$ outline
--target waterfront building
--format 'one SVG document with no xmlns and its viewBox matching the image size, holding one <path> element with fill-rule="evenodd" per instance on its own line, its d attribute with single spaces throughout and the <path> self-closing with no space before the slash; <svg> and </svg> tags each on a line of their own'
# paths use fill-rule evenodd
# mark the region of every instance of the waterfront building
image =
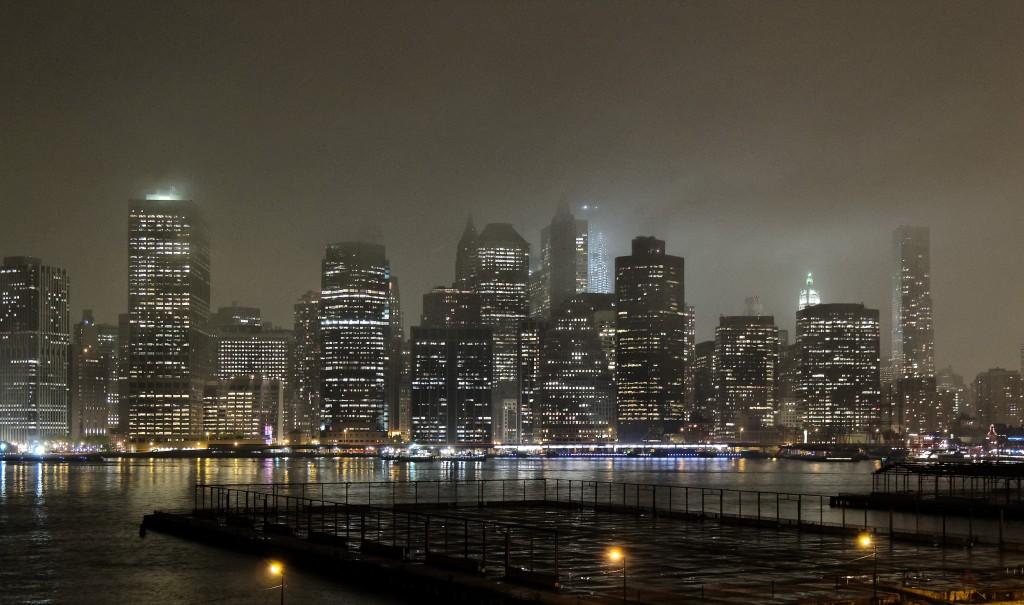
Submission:
<svg viewBox="0 0 1024 605">
<path fill-rule="evenodd" d="M 529 319 L 520 322 L 517 340 L 517 363 L 519 375 L 519 386 L 523 423 L 528 431 L 521 436 L 524 443 L 534 443 L 538 440 L 533 419 L 538 417 L 540 413 L 541 393 L 541 381 L 540 376 L 542 339 L 549 324 L 547 320 Z"/>
<path fill-rule="evenodd" d="M 665 242 L 652 237 L 637 237 L 632 242 L 632 255 L 615 258 L 616 315 L 615 376 L 617 388 L 617 421 L 619 440 L 626 442 L 663 439 L 664 435 L 677 431 L 685 419 L 686 407 L 685 377 L 686 355 L 686 325 L 684 295 L 684 258 L 665 254 Z"/>
<path fill-rule="evenodd" d="M 894 257 L 892 323 L 892 355 L 891 359 L 896 385 L 898 423 L 902 430 L 911 433 L 926 433 L 938 427 L 934 354 L 934 337 L 932 299 L 930 280 L 930 230 L 925 227 L 901 226 L 895 230 L 893 240 Z"/>
<path fill-rule="evenodd" d="M 814 289 L 814 281 L 812 273 L 808 273 L 806 279 L 805 286 L 806 287 L 800 290 L 798 301 L 798 311 L 806 308 L 809 306 L 820 304 L 821 300 L 818 291 Z"/>
<path fill-rule="evenodd" d="M 323 259 L 320 301 L 320 413 L 321 429 L 335 436 L 347 430 L 380 433 L 386 432 L 389 426 L 388 409 L 385 390 L 388 338 L 390 331 L 389 302 L 389 286 L 390 270 L 383 245 L 360 242 L 345 242 L 328 246 Z"/>
<path fill-rule="evenodd" d="M 209 241 L 198 207 L 193 201 L 157 194 L 131 203 L 129 226 L 129 267 L 128 300 L 130 329 L 128 364 L 128 425 L 130 438 L 140 441 L 184 441 L 201 433 L 204 385 L 212 374 L 209 325 L 210 281 Z"/>
<path fill-rule="evenodd" d="M 281 380 L 258 377 L 239 377 L 230 379 L 209 382 L 204 390 L 203 431 L 207 440 L 232 439 L 261 440 L 268 444 L 281 441 L 284 433 L 284 384 Z"/>
<path fill-rule="evenodd" d="M 286 422 L 290 430 L 297 433 L 297 437 L 300 441 L 317 437 L 320 429 L 320 329 L 319 310 L 320 302 L 319 292 L 307 291 L 293 306 L 293 326 L 294 348 L 290 361 L 289 378 L 291 401 L 290 409 Z"/>
<path fill-rule="evenodd" d="M 114 326 L 96 323 L 91 310 L 85 309 L 80 321 L 73 326 L 72 339 L 70 394 L 70 430 L 72 442 L 105 437 L 116 428 L 119 399 L 117 362 L 118 356 L 118 329 Z"/>
<path fill-rule="evenodd" d="M 694 350 L 693 366 L 694 388 L 694 398 L 689 420 L 694 425 L 700 427 L 702 436 L 707 437 L 713 434 L 715 426 L 723 425 L 715 387 L 715 340 L 709 340 L 696 343 Z"/>
<path fill-rule="evenodd" d="M 555 309 L 541 339 L 539 377 L 540 392 L 538 412 L 534 419 L 537 440 L 541 443 L 598 443 L 611 441 L 614 437 L 615 409 L 615 394 L 612 363 L 608 357 L 605 331 L 613 312 L 614 294 L 581 293 L 570 298 Z"/>
<path fill-rule="evenodd" d="M 517 444 L 523 442 L 523 435 L 532 433 L 530 422 L 531 411 L 523 403 L 519 387 L 518 364 L 518 340 L 519 324 L 528 316 L 529 245 L 510 224 L 492 223 L 487 225 L 475 240 L 474 252 L 473 289 L 480 297 L 482 325 L 492 329 L 494 374 L 494 389 L 492 393 L 492 413 L 495 440 L 505 443 Z"/>
<path fill-rule="evenodd" d="M 386 356 L 385 395 L 388 412 L 389 424 L 388 431 L 395 436 L 400 436 L 402 432 L 400 409 L 401 390 L 403 383 L 407 376 L 403 374 L 404 361 L 403 357 L 404 341 L 404 325 L 398 279 L 395 275 L 391 275 L 388 284 L 388 330 L 386 338 Z"/>
<path fill-rule="evenodd" d="M 853 437 L 874 432 L 879 429 L 880 411 L 879 360 L 879 315 L 877 310 L 866 308 L 863 304 L 829 303 L 809 306 L 797 313 L 797 345 L 800 357 L 800 394 L 806 407 L 806 425 L 814 434 L 813 440 L 828 440 Z"/>
<path fill-rule="evenodd" d="M 64 269 L 42 263 L 37 257 L 5 257 L 0 268 L 0 440 L 25 445 L 52 440 L 65 440 L 69 433 L 69 353 L 70 349 L 69 288 L 68 275 Z"/>
<path fill-rule="evenodd" d="M 719 417 L 715 429 L 716 437 L 724 439 L 759 438 L 767 435 L 774 425 L 776 377 L 778 354 L 778 332 L 772 316 L 722 316 L 715 332 L 715 390 L 718 399 Z"/>
<path fill-rule="evenodd" d="M 492 329 L 481 324 L 479 295 L 473 292 L 451 288 L 437 288 L 424 296 L 422 325 L 412 327 L 410 343 L 410 394 L 411 438 L 417 443 L 459 445 L 489 445 L 493 439 L 492 430 L 493 338 Z"/>
<path fill-rule="evenodd" d="M 992 424 L 1008 426 L 1021 426 L 1024 422 L 1024 385 L 1019 371 L 1000 368 L 993 368 L 978 374 L 974 382 L 976 424 L 985 429 Z"/>
<path fill-rule="evenodd" d="M 695 308 L 688 304 L 684 306 L 685 332 L 686 345 L 685 352 L 685 370 L 684 379 L 685 399 L 688 413 L 692 414 L 695 403 L 694 370 L 695 344 L 696 331 L 695 327 Z"/>
<path fill-rule="evenodd" d="M 967 401 L 967 390 L 962 376 L 954 372 L 950 366 L 936 371 L 936 392 L 940 422 L 937 429 L 944 432 L 951 432 L 960 424 L 962 416 L 970 414 Z"/>
</svg>

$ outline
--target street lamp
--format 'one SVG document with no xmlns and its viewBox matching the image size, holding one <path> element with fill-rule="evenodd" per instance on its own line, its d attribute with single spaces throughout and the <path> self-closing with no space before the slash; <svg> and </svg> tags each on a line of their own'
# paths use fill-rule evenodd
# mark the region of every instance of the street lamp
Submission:
<svg viewBox="0 0 1024 605">
<path fill-rule="evenodd" d="M 614 563 L 621 560 L 622 564 L 622 574 L 623 580 L 622 593 L 623 603 L 627 602 L 627 584 L 626 561 L 626 556 L 623 550 L 618 547 L 613 547 L 607 552 L 607 556 L 610 561 Z"/>
<path fill-rule="evenodd" d="M 863 548 L 872 548 L 873 565 L 872 598 L 872 604 L 877 603 L 878 570 L 877 544 L 870 532 L 862 532 L 858 537 L 858 544 Z"/>
<path fill-rule="evenodd" d="M 281 605 L 284 605 L 285 600 L 285 569 L 283 564 L 273 560 L 268 567 L 268 572 L 273 576 L 279 576 L 281 580 L 280 589 L 280 601 Z"/>
</svg>

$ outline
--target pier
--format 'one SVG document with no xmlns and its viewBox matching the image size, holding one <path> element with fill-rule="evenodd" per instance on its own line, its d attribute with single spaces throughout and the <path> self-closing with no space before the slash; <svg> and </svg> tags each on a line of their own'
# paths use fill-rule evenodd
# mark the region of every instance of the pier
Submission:
<svg viewBox="0 0 1024 605">
<path fill-rule="evenodd" d="M 239 484 L 195 485 L 192 511 L 148 514 L 141 527 L 267 556 L 281 557 L 355 582 L 392 576 L 386 583 L 456 600 L 503 602 L 594 603 L 623 600 L 640 603 L 700 602 L 715 603 L 787 602 L 818 603 L 867 603 L 876 589 L 883 599 L 932 598 L 956 588 L 972 595 L 1017 594 L 1024 598 L 1024 556 L 1018 543 L 986 534 L 973 535 L 948 531 L 944 538 L 865 509 L 858 514 L 830 504 L 829 496 L 688 486 L 550 479 L 501 480 Z M 625 553 L 626 575 L 624 588 L 621 563 L 612 563 L 606 555 L 614 547 Z M 862 548 L 857 537 L 871 536 L 872 549 Z M 969 569 L 970 587 L 961 581 Z"/>
</svg>

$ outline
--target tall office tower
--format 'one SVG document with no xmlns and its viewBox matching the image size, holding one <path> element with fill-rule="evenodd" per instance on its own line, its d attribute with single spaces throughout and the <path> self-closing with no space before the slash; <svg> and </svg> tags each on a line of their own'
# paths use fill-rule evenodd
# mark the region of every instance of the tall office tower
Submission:
<svg viewBox="0 0 1024 605">
<path fill-rule="evenodd" d="M 694 396 L 689 419 L 692 424 L 699 426 L 703 435 L 708 436 L 712 435 L 715 427 L 721 423 L 721 411 L 719 407 L 715 385 L 715 340 L 697 342 L 694 348 L 693 366 Z"/>
<path fill-rule="evenodd" d="M 211 314 L 209 327 L 212 333 L 216 335 L 244 333 L 257 333 L 263 330 L 263 322 L 260 308 L 240 306 L 233 302 L 229 307 L 220 307 L 216 312 Z"/>
<path fill-rule="evenodd" d="M 71 438 L 73 442 L 106 436 L 111 429 L 116 429 L 116 425 L 110 426 L 111 415 L 116 418 L 118 394 L 117 373 L 117 330 L 114 326 L 96 324 L 91 310 L 85 309 L 81 321 L 73 325 L 72 340 L 70 393 L 71 403 Z"/>
<path fill-rule="evenodd" d="M 801 430 L 804 424 L 805 410 L 800 394 L 800 379 L 799 350 L 797 346 L 789 343 L 788 331 L 779 329 L 779 352 L 776 376 L 776 425 L 783 431 L 789 429 L 790 433 Z"/>
<path fill-rule="evenodd" d="M 951 367 L 936 370 L 936 391 L 941 423 L 938 429 L 945 432 L 953 432 L 959 424 L 962 415 L 969 415 L 969 410 L 967 404 L 967 394 L 963 377 L 953 371 Z"/>
<path fill-rule="evenodd" d="M 390 270 L 383 245 L 357 242 L 347 242 L 328 246 L 322 265 L 322 281 L 320 309 L 321 362 L 320 367 L 321 394 L 321 426 L 336 439 L 339 432 L 347 430 L 380 432 L 388 430 L 389 422 L 385 389 L 387 354 L 390 323 L 388 302 Z"/>
<path fill-rule="evenodd" d="M 616 275 L 615 280 L 617 321 L 616 334 L 616 367 L 618 435 L 620 441 L 661 440 L 666 433 L 675 432 L 685 419 L 686 322 L 684 296 L 684 258 L 665 254 L 665 242 L 652 237 L 637 237 L 632 242 L 632 255 L 615 258 Z"/>
<path fill-rule="evenodd" d="M 130 349 L 130 314 L 121 312 L 118 316 L 117 335 L 117 390 L 118 394 L 117 411 L 117 419 L 111 423 L 111 430 L 122 438 L 129 436 L 129 401 Z"/>
<path fill-rule="evenodd" d="M 261 378 L 286 381 L 288 376 L 289 359 L 292 352 L 294 336 L 290 330 L 262 330 L 257 332 L 247 333 L 225 333 L 217 336 L 216 376 L 220 381 L 244 377 Z"/>
<path fill-rule="evenodd" d="M 471 216 L 469 217 L 459 241 L 456 254 L 455 273 L 455 287 L 463 289 L 471 288 L 475 281 L 475 271 L 477 263 L 476 254 L 476 240 L 478 235 Z"/>
<path fill-rule="evenodd" d="M 862 304 L 829 303 L 810 306 L 797 312 L 797 344 L 800 356 L 800 393 L 805 402 L 808 428 L 815 432 L 813 440 L 831 440 L 854 433 L 872 433 L 880 428 L 879 341 L 879 315 L 877 310 L 865 308 Z"/>
<path fill-rule="evenodd" d="M 994 368 L 978 374 L 974 382 L 975 400 L 975 419 L 982 429 L 992 425 L 1020 426 L 1024 421 L 1024 385 L 1019 371 Z"/>
<path fill-rule="evenodd" d="M 445 288 L 438 288 L 424 296 L 422 324 L 411 329 L 411 431 L 414 442 L 456 445 L 489 445 L 493 440 L 491 409 L 493 374 L 493 335 L 491 329 L 481 325 L 479 295 L 468 291 Z"/>
<path fill-rule="evenodd" d="M 491 328 L 493 335 L 494 383 L 492 416 L 495 420 L 495 440 L 505 443 L 520 443 L 524 433 L 530 433 L 529 410 L 524 409 L 520 396 L 517 363 L 519 323 L 528 316 L 527 288 L 529 265 L 529 246 L 510 224 L 492 223 L 487 225 L 475 240 L 475 261 L 473 291 L 479 294 L 481 303 L 481 322 Z"/>
<path fill-rule="evenodd" d="M 533 443 L 538 442 L 533 419 L 539 416 L 541 396 L 540 388 L 541 348 L 543 335 L 548 326 L 548 321 L 532 318 L 520 322 L 517 340 L 517 363 L 519 379 L 519 387 L 523 424 L 529 430 L 521 436 L 524 443 Z M 506 417 L 501 421 L 511 425 L 516 421 L 517 412 L 513 410 L 506 410 Z"/>
<path fill-rule="evenodd" d="M 695 338 L 696 334 L 695 327 L 695 308 L 691 305 L 687 304 L 685 307 L 686 343 L 685 370 L 684 380 L 685 396 L 688 412 L 692 412 L 695 399 L 693 363 L 695 352 Z"/>
<path fill-rule="evenodd" d="M 388 284 L 388 330 L 386 340 L 386 355 L 385 396 L 388 410 L 389 426 L 389 432 L 400 434 L 401 430 L 400 421 L 400 400 L 403 381 L 403 371 L 404 361 L 403 356 L 404 330 L 403 317 L 401 309 L 399 285 L 397 276 L 391 275 Z"/>
<path fill-rule="evenodd" d="M 128 405 L 129 411 L 129 437 L 142 441 L 180 441 L 201 433 L 203 392 L 205 383 L 211 374 L 209 320 L 210 280 L 209 241 L 197 205 L 191 201 L 156 195 L 131 202 L 129 226 L 129 308 L 130 324 Z"/>
<path fill-rule="evenodd" d="M 810 306 L 820 304 L 820 297 L 818 291 L 814 289 L 813 273 L 808 273 L 806 279 L 805 288 L 801 289 L 800 292 L 798 302 L 798 310 L 802 310 Z"/>
<path fill-rule="evenodd" d="M 45 265 L 35 257 L 5 257 L 0 272 L 0 440 L 25 445 L 57 439 L 66 439 L 69 431 L 68 400 L 70 333 L 68 305 L 69 287 L 67 273 L 61 268 Z"/>
<path fill-rule="evenodd" d="M 612 294 L 581 293 L 557 306 L 541 340 L 539 379 L 540 386 L 539 413 L 534 419 L 536 437 L 540 443 L 598 443 L 612 441 L 614 436 L 615 410 L 615 393 L 613 376 L 602 335 L 602 316 L 612 314 L 614 299 Z"/>
<path fill-rule="evenodd" d="M 928 227 L 901 226 L 894 231 L 894 257 L 895 265 L 893 278 L 892 364 L 896 382 L 900 425 L 905 432 L 918 433 L 934 430 L 937 424 L 935 394 L 934 334 L 930 274 L 930 237 Z"/>
<path fill-rule="evenodd" d="M 399 391 L 399 429 L 402 439 L 406 441 L 410 441 L 412 437 L 412 395 L 411 386 L 412 374 L 411 339 L 403 339 L 402 346 L 402 379 Z"/>
<path fill-rule="evenodd" d="M 530 286 L 531 290 L 531 316 L 542 319 L 548 317 L 552 310 L 577 293 L 587 291 L 588 275 L 588 230 L 586 221 L 576 219 L 565 204 L 559 206 L 551 223 L 542 229 L 540 261 L 538 269 L 531 274 Z"/>
<path fill-rule="evenodd" d="M 774 426 L 776 369 L 778 357 L 778 333 L 773 316 L 722 316 L 715 332 L 715 375 L 720 413 L 719 422 L 715 428 L 717 437 L 731 439 L 746 437 L 757 439 L 767 436 L 766 431 Z"/>
<path fill-rule="evenodd" d="M 320 327 L 319 316 L 320 298 L 318 292 L 309 291 L 300 297 L 293 307 L 294 314 L 293 333 L 295 342 L 290 373 L 292 401 L 290 416 L 287 422 L 290 430 L 299 432 L 301 440 L 319 436 L 320 426 Z"/>
<path fill-rule="evenodd" d="M 207 383 L 204 394 L 203 432 L 209 439 L 234 439 L 261 440 L 268 444 L 279 438 L 284 429 L 284 384 L 281 380 L 258 377 L 240 377 Z"/>
<path fill-rule="evenodd" d="M 580 214 L 587 223 L 588 232 L 587 239 L 588 257 L 587 266 L 588 270 L 587 291 L 595 293 L 614 293 L 612 269 L 608 248 L 607 238 L 597 219 L 598 205 L 585 204 L 580 207 Z"/>
</svg>

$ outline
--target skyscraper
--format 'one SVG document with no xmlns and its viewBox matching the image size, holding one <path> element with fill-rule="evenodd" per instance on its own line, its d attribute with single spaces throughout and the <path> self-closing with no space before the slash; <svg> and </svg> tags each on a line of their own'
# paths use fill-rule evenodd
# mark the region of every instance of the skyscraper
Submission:
<svg viewBox="0 0 1024 605">
<path fill-rule="evenodd" d="M 209 241 L 198 207 L 194 202 L 169 196 L 154 195 L 131 203 L 129 226 L 129 312 L 130 330 L 128 364 L 128 389 L 129 437 L 139 441 L 182 441 L 201 433 L 203 392 L 205 383 L 211 374 L 209 321 L 210 285 Z"/>
<path fill-rule="evenodd" d="M 30 257 L 5 257 L 0 272 L 0 440 L 24 445 L 56 439 L 66 439 L 69 431 L 68 402 L 70 329 L 68 307 L 69 287 L 67 274 L 63 269 L 43 264 L 39 259 Z"/>
<path fill-rule="evenodd" d="M 695 354 L 696 335 L 695 310 L 692 305 L 687 304 L 685 307 L 685 315 L 686 345 L 684 385 L 687 406 L 688 412 L 692 412 L 695 399 L 694 383 L 693 362 Z"/>
<path fill-rule="evenodd" d="M 576 219 L 565 204 L 561 204 L 550 224 L 542 229 L 539 266 L 532 276 L 531 315 L 538 318 L 546 318 L 553 309 L 577 293 L 587 291 L 588 275 L 588 230 L 586 221 Z"/>
<path fill-rule="evenodd" d="M 630 442 L 651 439 L 660 440 L 664 434 L 676 431 L 685 417 L 686 322 L 684 296 L 684 258 L 665 254 L 665 242 L 652 237 L 637 237 L 632 242 L 632 255 L 616 258 L 616 355 L 617 415 L 619 440 Z"/>
<path fill-rule="evenodd" d="M 614 289 L 611 260 L 609 255 L 607 239 L 598 217 L 599 207 L 594 204 L 585 204 L 580 207 L 580 214 L 586 222 L 588 234 L 587 239 L 588 258 L 587 267 L 588 271 L 587 286 L 587 291 L 595 293 L 613 293 Z"/>
<path fill-rule="evenodd" d="M 814 289 L 814 281 L 812 273 L 808 273 L 806 279 L 805 288 L 801 289 L 800 292 L 798 302 L 798 310 L 802 310 L 810 306 L 820 304 L 820 297 L 818 291 Z"/>
<path fill-rule="evenodd" d="M 290 416 L 287 422 L 290 430 L 297 431 L 306 438 L 319 436 L 320 424 L 320 353 L 319 292 L 307 291 L 293 306 L 294 317 L 293 330 L 295 345 L 291 360 L 290 378 L 292 401 Z"/>
<path fill-rule="evenodd" d="M 118 340 L 116 327 L 96 323 L 91 310 L 83 310 L 82 320 L 73 326 L 72 343 L 70 392 L 71 402 L 71 439 L 76 442 L 86 439 L 106 436 L 110 430 L 116 430 L 118 394 L 117 371 Z"/>
<path fill-rule="evenodd" d="M 215 377 L 220 380 L 227 380 L 246 377 L 261 378 L 283 381 L 287 380 L 289 357 L 291 353 L 293 336 L 290 330 L 264 329 L 259 308 L 231 306 L 219 309 L 211 323 L 214 327 L 216 362 Z"/>
<path fill-rule="evenodd" d="M 858 432 L 862 433 L 871 432 L 879 428 L 880 412 L 879 361 L 879 316 L 877 310 L 865 308 L 862 304 L 828 303 L 809 306 L 797 313 L 797 345 L 800 357 L 800 394 L 806 404 L 806 420 L 808 427 L 816 432 L 814 439 L 834 439 Z"/>
<path fill-rule="evenodd" d="M 471 216 L 469 216 L 457 246 L 455 269 L 455 287 L 463 289 L 471 288 L 475 281 L 476 257 L 476 244 L 477 232 Z"/>
<path fill-rule="evenodd" d="M 930 235 L 927 227 L 901 226 L 895 230 L 893 239 L 895 268 L 893 277 L 892 368 L 896 383 L 898 421 L 904 431 L 916 433 L 927 432 L 937 428 L 936 413 L 933 313 L 930 281 Z"/>
<path fill-rule="evenodd" d="M 696 342 L 694 349 L 692 376 L 693 374 L 694 388 L 693 404 L 689 419 L 691 423 L 699 425 L 705 435 L 711 435 L 715 427 L 723 424 L 721 410 L 718 404 L 717 394 L 715 388 L 715 340 Z"/>
<path fill-rule="evenodd" d="M 530 433 L 528 422 L 529 410 L 522 409 L 517 368 L 519 323 L 528 316 L 527 284 L 529 275 L 529 246 L 510 224 L 492 223 L 487 225 L 475 240 L 473 290 L 480 296 L 482 324 L 492 329 L 493 338 L 494 378 L 495 384 L 492 415 L 495 419 L 495 439 L 504 443 L 519 443 L 524 433 Z M 523 426 L 524 412 L 527 417 L 527 426 Z"/>
<path fill-rule="evenodd" d="M 383 245 L 357 242 L 347 242 L 328 246 L 322 264 L 322 279 L 320 301 L 320 371 L 321 425 L 336 438 L 338 432 L 347 430 L 379 432 L 388 430 L 389 422 L 385 388 L 387 353 L 387 339 L 390 331 L 389 302 L 390 270 Z"/>
<path fill-rule="evenodd" d="M 385 394 L 388 411 L 389 425 L 389 432 L 401 432 L 402 428 L 400 420 L 400 401 L 403 382 L 406 378 L 403 374 L 404 361 L 403 357 L 404 345 L 404 327 L 398 278 L 391 274 L 388 284 L 388 329 L 386 341 L 387 353 L 385 384 Z"/>
<path fill-rule="evenodd" d="M 474 292 L 449 288 L 437 288 L 424 296 L 422 325 L 412 327 L 410 352 L 411 360 L 411 431 L 414 442 L 456 445 L 488 445 L 492 440 L 493 337 L 491 328 L 481 326 L 479 296 Z"/>
<path fill-rule="evenodd" d="M 975 400 L 975 419 L 983 430 L 991 424 L 998 424 L 1010 426 L 1020 426 L 1024 421 L 1024 383 L 1019 372 L 1000 368 L 993 368 L 978 374 L 974 382 Z"/>
<path fill-rule="evenodd" d="M 730 439 L 740 437 L 754 438 L 774 426 L 776 369 L 778 352 L 778 332 L 772 316 L 723 316 L 715 332 L 715 370 L 716 390 L 720 414 L 715 430 L 716 436 Z"/>
<path fill-rule="evenodd" d="M 540 386 L 539 411 L 534 421 L 537 438 L 541 443 L 570 443 L 607 442 L 613 440 L 615 417 L 615 393 L 612 370 L 602 334 L 602 326 L 611 319 L 602 320 L 602 316 L 609 316 L 613 313 L 614 294 L 580 293 L 565 301 L 553 311 L 551 320 L 541 339 L 539 379 Z"/>
</svg>

